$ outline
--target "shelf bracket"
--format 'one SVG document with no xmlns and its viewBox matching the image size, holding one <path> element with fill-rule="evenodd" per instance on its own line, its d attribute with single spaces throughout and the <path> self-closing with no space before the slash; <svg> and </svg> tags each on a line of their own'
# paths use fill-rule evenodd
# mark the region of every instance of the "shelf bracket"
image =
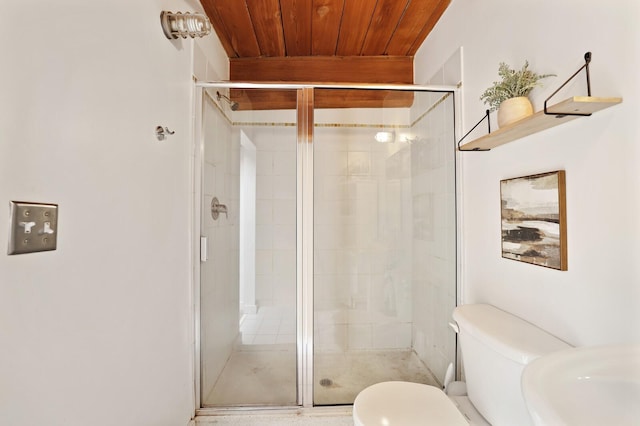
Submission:
<svg viewBox="0 0 640 426">
<path fill-rule="evenodd" d="M 460 146 L 463 140 L 472 132 L 486 119 L 488 128 L 488 133 L 491 133 L 490 118 L 490 111 L 491 110 L 487 109 L 485 115 L 482 119 L 467 132 L 458 142 L 458 151 L 480 152 L 485 151 L 490 151 L 490 149 L 483 149 L 479 148 L 469 149 L 461 149 Z"/>
<path fill-rule="evenodd" d="M 585 64 L 580 68 L 567 80 L 554 92 L 545 100 L 544 105 L 544 115 L 554 115 L 558 118 L 562 118 L 566 116 L 591 116 L 591 113 L 560 112 L 549 112 L 547 108 L 547 104 L 550 99 L 555 95 L 570 81 L 579 73 L 584 69 L 586 73 L 587 87 L 588 96 L 591 96 L 589 65 L 591 61 L 591 52 L 586 52 L 584 56 Z"/>
</svg>

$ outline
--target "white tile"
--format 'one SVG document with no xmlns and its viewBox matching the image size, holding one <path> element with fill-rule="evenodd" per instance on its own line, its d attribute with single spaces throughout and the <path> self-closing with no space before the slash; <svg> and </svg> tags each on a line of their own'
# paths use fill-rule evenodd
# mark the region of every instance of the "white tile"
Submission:
<svg viewBox="0 0 640 426">
<path fill-rule="evenodd" d="M 273 248 L 274 240 L 274 225 L 256 225 L 256 250 L 269 250 Z"/>
<path fill-rule="evenodd" d="M 256 175 L 261 177 L 265 175 L 273 175 L 273 153 L 269 151 L 257 151 L 256 156 Z"/>
<path fill-rule="evenodd" d="M 271 303 L 273 299 L 273 275 L 269 274 L 270 275 L 256 275 L 256 298 L 259 305 L 262 305 Z"/>
<path fill-rule="evenodd" d="M 296 250 L 272 250 L 273 258 L 273 270 L 274 274 L 281 275 L 291 275 L 296 273 Z"/>
<path fill-rule="evenodd" d="M 242 339 L 241 337 L 242 344 L 248 345 L 253 344 L 253 342 L 255 338 L 256 335 L 254 334 L 245 334 L 243 331 L 242 335 Z"/>
<path fill-rule="evenodd" d="M 288 334 L 294 335 L 296 332 L 296 325 L 294 321 L 282 321 L 280 325 L 278 332 L 279 335 Z"/>
<path fill-rule="evenodd" d="M 296 278 L 295 273 L 288 275 L 274 275 L 274 299 L 277 304 L 288 306 L 295 306 L 296 300 Z"/>
<path fill-rule="evenodd" d="M 330 300 L 334 299 L 334 294 L 333 290 L 332 283 L 336 276 L 332 274 L 323 274 L 315 273 L 314 280 L 314 302 L 317 304 Z"/>
<path fill-rule="evenodd" d="M 224 204 L 227 200 L 227 191 L 228 177 L 226 168 L 224 163 L 217 163 L 217 165 L 214 170 L 215 170 L 215 187 L 213 195 L 218 197 L 220 201 Z"/>
<path fill-rule="evenodd" d="M 256 199 L 256 206 L 255 219 L 257 225 L 272 224 L 274 219 L 273 212 L 273 201 L 269 199 Z"/>
<path fill-rule="evenodd" d="M 314 207 L 314 221 L 319 225 L 329 225 L 338 226 L 346 224 L 345 218 L 348 213 L 347 204 L 347 200 L 327 200 L 327 201 L 316 203 Z"/>
<path fill-rule="evenodd" d="M 274 225 L 273 230 L 273 248 L 279 250 L 295 250 L 297 241 L 296 232 L 296 228 L 292 226 L 288 225 Z"/>
<path fill-rule="evenodd" d="M 297 183 L 295 175 L 274 175 L 273 178 L 273 198 L 277 200 L 296 200 L 296 187 Z"/>
<path fill-rule="evenodd" d="M 291 344 L 296 343 L 296 335 L 294 334 L 278 334 L 276 338 L 276 342 L 274 343 L 281 344 Z"/>
<path fill-rule="evenodd" d="M 348 173 L 350 176 L 355 175 L 369 175 L 371 172 L 371 157 L 369 152 L 348 152 Z"/>
<path fill-rule="evenodd" d="M 256 274 L 261 275 L 268 274 L 272 274 L 274 270 L 273 251 L 269 250 L 257 250 L 255 256 L 255 270 Z"/>
<path fill-rule="evenodd" d="M 265 199 L 269 200 L 273 199 L 274 190 L 273 181 L 273 176 L 269 175 L 265 175 L 256 180 L 256 199 L 261 200 Z"/>
<path fill-rule="evenodd" d="M 260 149 L 271 151 L 296 151 L 296 128 L 289 129 L 285 128 L 273 128 L 274 133 L 270 135 L 265 135 L 266 137 L 258 141 L 257 144 Z"/>
<path fill-rule="evenodd" d="M 257 334 L 254 338 L 252 344 L 257 345 L 272 344 L 276 344 L 277 334 Z"/>
<path fill-rule="evenodd" d="M 281 319 L 265 319 L 259 324 L 258 331 L 257 335 L 273 334 L 277 334 L 280 327 Z"/>
<path fill-rule="evenodd" d="M 248 319 L 250 320 L 245 319 L 242 323 L 240 329 L 241 333 L 252 334 L 256 334 L 256 333 L 258 329 L 259 323 L 257 319 Z"/>
<path fill-rule="evenodd" d="M 348 325 L 348 345 L 349 349 L 372 349 L 372 330 L 371 325 L 367 324 L 361 325 Z"/>
<path fill-rule="evenodd" d="M 377 349 L 400 349 L 411 348 L 411 323 L 390 323 L 388 324 L 383 324 L 373 325 L 373 347 Z"/>
<path fill-rule="evenodd" d="M 337 324 L 339 325 L 325 326 L 315 330 L 315 335 L 316 341 L 314 345 L 316 350 L 323 351 L 343 351 L 347 349 L 347 326 L 343 324 Z"/>
<path fill-rule="evenodd" d="M 258 316 L 261 320 L 280 320 L 283 314 L 281 307 L 277 306 L 264 306 L 259 309 Z"/>
<path fill-rule="evenodd" d="M 337 251 L 333 250 L 314 250 L 314 274 L 333 274 L 337 273 L 336 255 Z"/>
<path fill-rule="evenodd" d="M 347 152 L 343 151 L 331 151 L 329 152 L 318 152 L 314 161 L 314 171 L 318 177 L 336 175 L 347 175 Z"/>
<path fill-rule="evenodd" d="M 273 174 L 276 175 L 296 176 L 296 151 L 281 151 L 279 152 L 273 152 Z"/>
<path fill-rule="evenodd" d="M 334 176 L 323 174 L 315 183 L 315 192 L 314 196 L 316 200 L 342 200 L 348 198 L 348 193 L 347 176 Z"/>
<path fill-rule="evenodd" d="M 290 200 L 273 200 L 273 223 L 276 224 L 290 225 L 294 227 L 296 226 L 296 220 L 297 210 L 296 199 Z"/>
<path fill-rule="evenodd" d="M 342 248 L 346 241 L 345 233 L 333 226 L 326 225 L 322 226 L 316 226 L 314 234 L 314 243 L 316 249 L 337 249 Z"/>
</svg>

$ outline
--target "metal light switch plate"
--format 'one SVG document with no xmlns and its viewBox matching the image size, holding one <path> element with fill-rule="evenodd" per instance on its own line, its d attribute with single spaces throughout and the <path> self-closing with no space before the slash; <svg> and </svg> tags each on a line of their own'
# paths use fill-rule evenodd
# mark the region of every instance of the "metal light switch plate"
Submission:
<svg viewBox="0 0 640 426">
<path fill-rule="evenodd" d="M 58 205 L 38 203 L 10 201 L 10 207 L 11 223 L 8 254 L 11 255 L 35 252 L 55 250 L 57 246 L 57 238 L 58 228 L 57 224 L 58 214 Z"/>
</svg>

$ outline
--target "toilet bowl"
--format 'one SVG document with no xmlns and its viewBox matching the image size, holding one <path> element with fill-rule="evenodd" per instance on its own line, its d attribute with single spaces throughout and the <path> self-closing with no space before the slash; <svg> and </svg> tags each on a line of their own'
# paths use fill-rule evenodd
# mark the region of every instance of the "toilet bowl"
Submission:
<svg viewBox="0 0 640 426">
<path fill-rule="evenodd" d="M 356 426 L 414 426 L 435 425 L 468 426 L 470 422 L 442 390 L 434 386 L 408 382 L 392 381 L 380 383 L 370 386 L 357 395 L 353 408 L 353 419 Z"/>
<path fill-rule="evenodd" d="M 457 307 L 452 315 L 459 329 L 459 341 L 467 380 L 465 392 L 447 395 L 438 387 L 408 382 L 384 382 L 372 385 L 360 392 L 354 401 L 353 410 L 353 419 L 356 426 L 416 426 L 420 425 L 457 426 L 467 425 L 526 426 L 533 424 L 527 410 L 521 393 L 520 380 L 524 367 L 532 361 L 546 354 L 569 348 L 568 344 L 540 329 L 534 325 L 490 305 L 471 304 Z"/>
</svg>

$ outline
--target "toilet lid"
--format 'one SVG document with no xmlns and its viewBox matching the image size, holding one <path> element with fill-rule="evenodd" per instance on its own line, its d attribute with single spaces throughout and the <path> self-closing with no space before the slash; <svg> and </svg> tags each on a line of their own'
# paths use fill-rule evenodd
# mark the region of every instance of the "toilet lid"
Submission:
<svg viewBox="0 0 640 426">
<path fill-rule="evenodd" d="M 356 426 L 415 426 L 436 425 L 469 426 L 468 422 L 450 399 L 438 387 L 415 383 L 394 381 L 380 383 L 370 386 L 359 393 L 354 402 L 353 409 L 353 418 Z"/>
</svg>

